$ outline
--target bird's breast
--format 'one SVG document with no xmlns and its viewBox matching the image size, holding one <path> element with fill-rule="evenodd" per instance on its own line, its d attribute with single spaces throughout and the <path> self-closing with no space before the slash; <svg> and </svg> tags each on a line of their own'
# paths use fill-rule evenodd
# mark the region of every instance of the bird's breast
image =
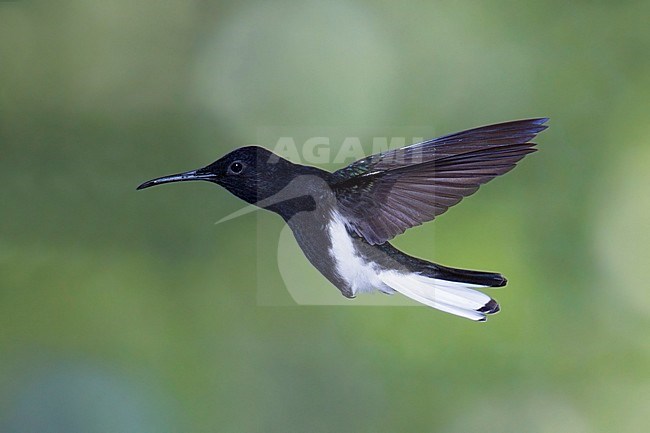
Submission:
<svg viewBox="0 0 650 433">
<path fill-rule="evenodd" d="M 381 290 L 392 294 L 391 289 L 384 285 L 379 278 L 380 267 L 363 255 L 356 244 L 362 240 L 352 238 L 347 229 L 343 217 L 335 210 L 327 209 L 320 212 L 301 212 L 287 221 L 298 244 L 309 261 L 316 268 L 347 297 L 354 297 L 359 293 Z"/>
</svg>

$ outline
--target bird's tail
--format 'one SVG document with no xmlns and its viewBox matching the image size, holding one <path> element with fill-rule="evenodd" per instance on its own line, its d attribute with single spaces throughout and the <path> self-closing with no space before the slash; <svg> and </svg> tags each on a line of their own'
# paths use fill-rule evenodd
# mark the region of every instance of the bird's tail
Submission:
<svg viewBox="0 0 650 433">
<path fill-rule="evenodd" d="M 498 274 L 483 273 L 475 271 L 453 270 L 458 272 L 457 278 L 462 273 L 470 272 L 469 278 L 464 281 L 453 281 L 446 279 L 436 278 L 418 273 L 402 273 L 395 271 L 389 271 L 381 274 L 381 281 L 392 289 L 420 303 L 446 312 L 477 321 L 487 321 L 487 315 L 497 313 L 500 308 L 498 303 L 488 295 L 473 289 L 480 287 L 501 286 L 505 284 L 505 279 Z M 451 277 L 455 280 L 461 279 Z"/>
</svg>

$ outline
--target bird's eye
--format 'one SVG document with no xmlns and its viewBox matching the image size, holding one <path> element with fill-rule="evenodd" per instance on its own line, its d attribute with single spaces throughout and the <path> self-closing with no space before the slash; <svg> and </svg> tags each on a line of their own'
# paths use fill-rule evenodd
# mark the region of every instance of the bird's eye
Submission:
<svg viewBox="0 0 650 433">
<path fill-rule="evenodd" d="M 229 167 L 229 171 L 234 174 L 238 174 L 242 172 L 244 167 L 242 163 L 238 161 L 234 161 Z"/>
</svg>

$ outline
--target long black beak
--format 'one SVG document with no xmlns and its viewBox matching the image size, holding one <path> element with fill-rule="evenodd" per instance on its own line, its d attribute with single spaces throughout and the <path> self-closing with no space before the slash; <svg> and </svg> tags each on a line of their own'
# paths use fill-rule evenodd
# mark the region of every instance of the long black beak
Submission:
<svg viewBox="0 0 650 433">
<path fill-rule="evenodd" d="M 167 183 L 186 181 L 195 181 L 199 180 L 210 181 L 214 181 L 215 175 L 211 173 L 201 173 L 201 169 L 162 177 L 150 180 L 141 184 L 136 188 L 139 190 Z"/>
</svg>

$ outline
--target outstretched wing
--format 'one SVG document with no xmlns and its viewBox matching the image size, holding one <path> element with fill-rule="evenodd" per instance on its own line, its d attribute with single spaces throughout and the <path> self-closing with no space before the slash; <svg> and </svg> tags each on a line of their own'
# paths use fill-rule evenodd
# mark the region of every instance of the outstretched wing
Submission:
<svg viewBox="0 0 650 433">
<path fill-rule="evenodd" d="M 480 185 L 511 170 L 524 156 L 535 151 L 535 143 L 530 142 L 537 134 L 548 127 L 543 124 L 549 119 L 541 118 L 516 121 L 481 127 L 441 137 L 405 147 L 370 156 L 333 173 L 331 186 L 336 195 L 341 214 L 347 221 L 348 227 L 371 244 L 381 244 L 412 227 L 433 219 L 466 197 L 476 192 Z"/>
</svg>

